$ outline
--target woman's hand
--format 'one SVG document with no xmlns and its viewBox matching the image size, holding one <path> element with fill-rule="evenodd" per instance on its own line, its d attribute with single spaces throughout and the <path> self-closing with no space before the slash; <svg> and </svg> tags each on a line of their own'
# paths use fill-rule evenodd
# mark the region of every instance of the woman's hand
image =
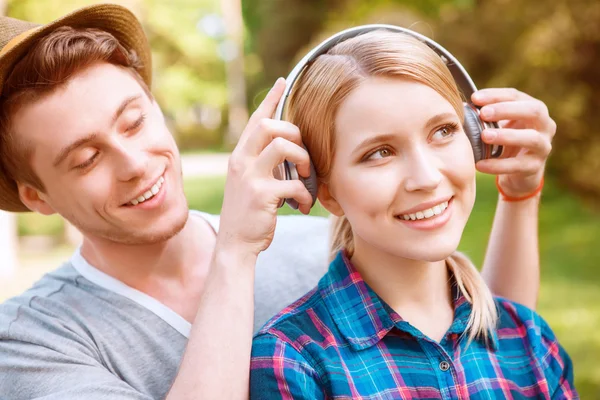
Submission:
<svg viewBox="0 0 600 400">
<path fill-rule="evenodd" d="M 491 159 L 478 161 L 475 167 L 481 172 L 499 175 L 499 185 L 506 194 L 512 197 L 518 197 L 525 196 L 535 191 L 543 177 L 546 161 L 551 151 L 553 138 L 556 132 L 556 124 L 549 114 L 547 106 L 541 101 L 515 89 L 509 88 L 482 89 L 472 95 L 473 103 L 482 107 L 480 111 L 481 118 L 485 121 L 498 122 L 500 129 L 485 129 L 482 134 L 482 138 L 485 143 L 505 146 L 504 153 L 501 159 Z"/>
</svg>

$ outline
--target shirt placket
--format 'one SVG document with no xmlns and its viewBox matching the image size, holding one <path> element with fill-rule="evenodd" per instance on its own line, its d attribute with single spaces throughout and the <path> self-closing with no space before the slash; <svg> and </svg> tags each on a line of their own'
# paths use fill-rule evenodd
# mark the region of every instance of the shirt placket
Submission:
<svg viewBox="0 0 600 400">
<path fill-rule="evenodd" d="M 435 375 L 437 379 L 441 395 L 444 400 L 466 399 L 469 397 L 461 396 L 459 377 L 455 363 L 450 354 L 454 354 L 455 347 L 458 343 L 459 333 L 464 331 L 466 323 L 462 318 L 454 321 L 446 336 L 439 343 L 430 339 L 417 329 L 405 321 L 396 322 L 396 328 L 409 334 L 417 340 L 430 363 L 431 370 Z"/>
</svg>

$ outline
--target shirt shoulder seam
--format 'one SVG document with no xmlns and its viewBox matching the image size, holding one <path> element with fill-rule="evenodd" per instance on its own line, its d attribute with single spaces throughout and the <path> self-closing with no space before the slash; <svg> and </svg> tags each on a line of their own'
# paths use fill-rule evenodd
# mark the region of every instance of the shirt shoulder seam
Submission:
<svg viewBox="0 0 600 400">
<path fill-rule="evenodd" d="M 323 386 L 324 385 L 321 379 L 321 375 L 316 367 L 317 363 L 311 355 L 302 347 L 297 347 L 292 341 L 288 340 L 286 336 L 280 331 L 272 327 L 268 331 L 264 332 L 257 336 L 257 338 L 264 337 L 272 336 L 288 345 L 294 349 L 300 356 L 304 358 L 315 373 L 315 376 L 319 384 Z"/>
<path fill-rule="evenodd" d="M 54 295 L 62 291 L 65 285 L 65 283 L 61 283 L 60 287 L 44 296 L 35 295 L 31 297 L 27 303 L 27 307 L 32 308 L 32 302 L 36 299 L 41 298 L 39 297 L 49 298 Z M 8 326 L 7 331 L 7 335 L 11 336 L 10 335 L 10 330 L 13 324 L 14 323 L 18 321 L 21 315 L 21 311 L 24 305 L 22 304 L 21 304 L 17 307 L 17 311 L 15 316 L 11 321 Z"/>
</svg>

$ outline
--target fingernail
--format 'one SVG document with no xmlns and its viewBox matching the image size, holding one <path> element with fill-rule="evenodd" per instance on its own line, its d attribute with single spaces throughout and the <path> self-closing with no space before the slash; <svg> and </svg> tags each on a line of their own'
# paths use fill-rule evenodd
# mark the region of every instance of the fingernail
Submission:
<svg viewBox="0 0 600 400">
<path fill-rule="evenodd" d="M 473 100 L 480 101 L 485 97 L 484 94 L 479 91 L 473 93 L 472 98 Z"/>
<path fill-rule="evenodd" d="M 269 91 L 273 91 L 277 87 L 279 83 L 282 78 L 280 77 L 276 79 L 276 80 L 269 90 Z"/>
<path fill-rule="evenodd" d="M 489 129 L 484 131 L 486 139 L 490 140 L 494 140 L 497 136 L 497 132 L 494 130 L 489 130 Z"/>
<path fill-rule="evenodd" d="M 481 113 L 484 118 L 491 118 L 494 116 L 494 112 L 493 108 L 489 107 L 485 107 L 481 109 Z"/>
</svg>

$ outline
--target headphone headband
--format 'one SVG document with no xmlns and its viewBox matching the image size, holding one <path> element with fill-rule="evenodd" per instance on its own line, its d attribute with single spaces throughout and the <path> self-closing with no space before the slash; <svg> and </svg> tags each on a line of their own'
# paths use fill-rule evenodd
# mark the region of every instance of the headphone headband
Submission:
<svg viewBox="0 0 600 400">
<path fill-rule="evenodd" d="M 427 37 L 408 29 L 392 25 L 378 24 L 373 24 L 351 28 L 340 32 L 330 37 L 314 48 L 296 65 L 287 77 L 285 90 L 276 108 L 274 119 L 282 120 L 284 109 L 294 84 L 304 69 L 319 56 L 325 54 L 334 46 L 346 40 L 374 30 L 384 30 L 406 34 L 425 44 L 440 57 L 451 73 L 456 84 L 465 97 L 464 108 L 465 112 L 464 129 L 471 143 L 476 161 L 485 158 L 496 158 L 502 156 L 503 146 L 484 144 L 481 138 L 481 131 L 488 127 L 498 127 L 496 123 L 483 121 L 479 116 L 478 108 L 471 103 L 471 95 L 477 90 L 472 80 L 464 68 L 454 56 L 440 45 Z M 311 172 L 308 178 L 300 177 L 295 166 L 286 160 L 274 169 L 273 173 L 276 178 L 286 180 L 300 179 L 313 197 L 313 205 L 316 200 L 318 188 L 316 173 L 313 162 L 310 163 Z M 293 199 L 280 199 L 280 207 L 286 202 L 294 209 L 298 209 L 298 203 Z"/>
<path fill-rule="evenodd" d="M 465 69 L 455 57 L 438 43 L 425 36 L 411 30 L 397 26 L 382 24 L 371 24 L 351 28 L 340 32 L 328 38 L 314 48 L 300 60 L 290 73 L 286 79 L 286 87 L 275 112 L 274 119 L 282 119 L 284 109 L 294 84 L 303 70 L 308 65 L 321 55 L 325 54 L 333 47 L 341 42 L 368 32 L 381 29 L 408 34 L 422 42 L 432 49 L 439 56 L 449 69 L 457 85 L 469 103 L 472 94 L 477 90 L 475 85 Z"/>
</svg>

